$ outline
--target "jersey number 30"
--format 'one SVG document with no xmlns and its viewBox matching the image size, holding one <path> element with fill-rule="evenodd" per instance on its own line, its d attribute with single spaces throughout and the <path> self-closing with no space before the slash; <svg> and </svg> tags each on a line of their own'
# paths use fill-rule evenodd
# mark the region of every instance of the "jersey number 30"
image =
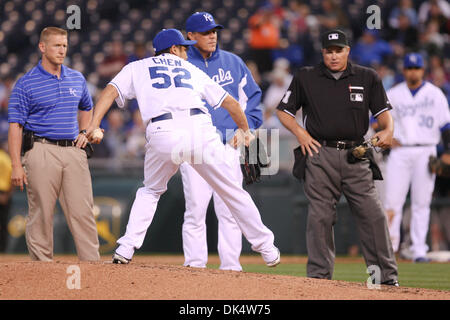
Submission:
<svg viewBox="0 0 450 320">
<path fill-rule="evenodd" d="M 175 87 L 183 87 L 193 89 L 192 85 L 182 81 L 191 79 L 191 75 L 189 71 L 183 68 L 175 68 L 170 71 L 170 75 L 168 67 L 160 66 L 155 67 L 149 67 L 150 79 L 156 79 L 161 80 L 152 84 L 152 87 L 159 89 L 164 89 L 170 87 L 172 84 L 172 78 Z"/>
</svg>

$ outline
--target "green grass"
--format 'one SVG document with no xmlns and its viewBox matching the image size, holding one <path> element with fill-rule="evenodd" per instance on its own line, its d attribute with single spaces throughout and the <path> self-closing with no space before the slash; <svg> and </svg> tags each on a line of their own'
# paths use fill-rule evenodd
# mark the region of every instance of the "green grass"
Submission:
<svg viewBox="0 0 450 320">
<path fill-rule="evenodd" d="M 401 287 L 407 287 L 424 288 L 450 291 L 450 263 L 439 263 L 417 264 L 409 262 L 398 262 L 399 280 Z M 340 257 L 335 265 L 333 280 L 339 280 L 363 283 L 367 281 L 369 275 L 366 271 L 366 266 L 361 258 L 361 262 L 355 262 L 355 258 L 350 258 L 347 263 L 344 258 Z M 306 264 L 302 263 L 297 264 L 283 263 L 274 268 L 268 268 L 262 264 L 248 264 L 243 266 L 244 272 L 249 272 L 306 277 Z M 218 268 L 218 266 L 212 265 L 209 267 Z"/>
</svg>

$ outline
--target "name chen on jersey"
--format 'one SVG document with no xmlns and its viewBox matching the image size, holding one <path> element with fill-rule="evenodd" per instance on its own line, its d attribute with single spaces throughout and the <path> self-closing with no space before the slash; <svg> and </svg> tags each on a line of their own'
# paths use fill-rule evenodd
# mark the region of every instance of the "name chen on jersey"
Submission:
<svg viewBox="0 0 450 320">
<path fill-rule="evenodd" d="M 158 64 L 170 66 L 180 66 L 182 65 L 180 60 L 176 60 L 168 58 L 157 57 L 153 57 L 152 60 L 155 64 Z"/>
</svg>

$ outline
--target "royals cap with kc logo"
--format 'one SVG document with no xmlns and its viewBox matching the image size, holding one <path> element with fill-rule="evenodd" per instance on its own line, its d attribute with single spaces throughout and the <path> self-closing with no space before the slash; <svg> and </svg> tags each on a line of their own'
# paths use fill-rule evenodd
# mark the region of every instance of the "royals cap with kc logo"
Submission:
<svg viewBox="0 0 450 320">
<path fill-rule="evenodd" d="M 212 29 L 217 28 L 221 29 L 225 28 L 221 25 L 216 23 L 213 17 L 210 13 L 204 12 L 196 12 L 189 17 L 186 22 L 186 31 L 189 32 L 205 32 Z"/>
<path fill-rule="evenodd" d="M 410 68 L 422 68 L 424 67 L 424 63 L 423 58 L 420 54 L 416 53 L 408 53 L 404 58 L 404 67 L 405 69 Z"/>
<path fill-rule="evenodd" d="M 193 45 L 198 42 L 194 40 L 186 40 L 180 31 L 176 29 L 164 29 L 158 33 L 155 37 L 153 41 L 153 45 L 155 52 L 158 52 L 169 48 L 173 45 L 181 45 L 186 46 Z"/>
</svg>

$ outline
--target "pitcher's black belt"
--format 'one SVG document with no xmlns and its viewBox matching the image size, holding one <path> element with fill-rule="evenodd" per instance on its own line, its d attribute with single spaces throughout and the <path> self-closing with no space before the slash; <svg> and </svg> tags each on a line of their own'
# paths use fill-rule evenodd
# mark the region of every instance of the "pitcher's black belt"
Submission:
<svg viewBox="0 0 450 320">
<path fill-rule="evenodd" d="M 173 119 L 172 114 L 170 113 L 166 113 L 159 116 L 155 117 L 151 119 L 151 122 L 155 122 L 165 120 Z M 191 116 L 199 114 L 204 114 L 205 112 L 198 108 L 194 108 L 190 109 L 190 114 Z"/>
<path fill-rule="evenodd" d="M 404 144 L 400 145 L 400 147 L 425 147 L 436 146 L 433 144 Z"/>
<path fill-rule="evenodd" d="M 38 141 L 39 142 L 52 144 L 64 147 L 72 146 L 76 145 L 75 144 L 74 140 L 64 140 L 66 139 L 59 140 L 55 140 L 37 136 L 34 136 L 34 141 Z"/>
<path fill-rule="evenodd" d="M 342 140 L 323 140 L 321 144 L 324 146 L 335 148 L 339 150 L 349 149 L 359 145 L 364 142 L 363 141 L 363 140 L 356 141 Z"/>
</svg>

